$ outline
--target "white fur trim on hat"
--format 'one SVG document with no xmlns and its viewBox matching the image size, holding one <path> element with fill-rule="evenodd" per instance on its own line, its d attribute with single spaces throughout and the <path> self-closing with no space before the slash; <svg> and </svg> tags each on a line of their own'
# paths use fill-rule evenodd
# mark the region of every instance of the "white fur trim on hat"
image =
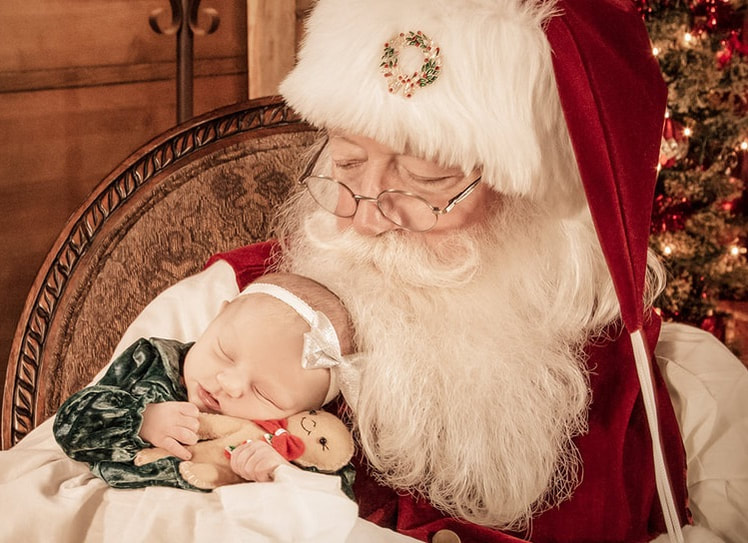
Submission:
<svg viewBox="0 0 748 543">
<path fill-rule="evenodd" d="M 555 84 L 550 47 L 543 30 L 544 22 L 553 15 L 554 2 L 505 0 L 320 0 L 307 21 L 307 33 L 299 53 L 299 62 L 279 88 L 289 105 L 313 125 L 368 136 L 400 152 L 406 151 L 469 171 L 481 167 L 484 181 L 501 192 L 547 200 L 567 211 L 585 202 Z M 440 50 L 441 67 L 437 80 L 416 90 L 410 98 L 388 91 L 388 83 L 380 69 L 385 43 L 396 35 L 421 30 Z M 407 59 L 404 53 L 401 60 L 419 68 L 419 57 Z"/>
</svg>

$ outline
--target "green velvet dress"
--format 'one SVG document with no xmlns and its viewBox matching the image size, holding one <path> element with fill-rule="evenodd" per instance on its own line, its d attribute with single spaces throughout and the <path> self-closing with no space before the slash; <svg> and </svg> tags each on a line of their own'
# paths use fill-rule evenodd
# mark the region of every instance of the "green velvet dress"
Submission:
<svg viewBox="0 0 748 543">
<path fill-rule="evenodd" d="M 147 404 L 169 401 L 187 401 L 187 393 L 181 379 L 181 369 L 185 354 L 192 345 L 172 340 L 152 338 L 146 339 L 140 338 L 115 359 L 102 379 L 97 383 L 84 389 L 70 397 L 59 409 L 54 422 L 54 438 L 69 457 L 89 464 L 93 473 L 113 487 L 134 488 L 156 485 L 198 490 L 180 477 L 178 466 L 181 460 L 172 456 L 141 466 L 135 466 L 132 461 L 138 451 L 151 445 L 138 436 L 142 423 L 142 414 Z"/>
<path fill-rule="evenodd" d="M 142 423 L 142 414 L 147 404 L 169 401 L 187 401 L 187 393 L 181 378 L 184 357 L 193 343 L 182 343 L 174 340 L 154 338 L 140 338 L 113 361 L 110 367 L 99 382 L 82 390 L 68 398 L 58 410 L 53 427 L 55 439 L 69 457 L 89 464 L 93 473 L 115 488 L 136 488 L 150 486 L 166 486 L 201 491 L 183 479 L 178 469 L 181 459 L 171 456 L 140 466 L 135 466 L 133 460 L 138 451 L 151 445 L 138 436 Z M 350 463 L 335 474 L 341 477 L 342 489 L 352 500 L 355 471 Z M 308 471 L 318 472 L 314 467 L 304 467 Z"/>
</svg>

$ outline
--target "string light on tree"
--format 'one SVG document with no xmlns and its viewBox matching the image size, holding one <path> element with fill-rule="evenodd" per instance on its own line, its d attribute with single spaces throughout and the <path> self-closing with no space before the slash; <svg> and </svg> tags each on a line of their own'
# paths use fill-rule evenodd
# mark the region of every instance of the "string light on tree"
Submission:
<svg viewBox="0 0 748 543">
<path fill-rule="evenodd" d="M 729 251 L 730 255 L 734 257 L 738 257 L 742 255 L 744 255 L 748 252 L 748 248 L 739 246 L 738 245 L 734 245 L 730 247 Z"/>
<path fill-rule="evenodd" d="M 737 300 L 748 301 L 748 196 L 744 188 L 748 183 L 748 59 L 748 37 L 744 36 L 743 22 L 748 19 L 748 0 L 634 0 L 644 18 L 650 34 L 652 55 L 660 64 L 668 89 L 668 107 L 665 115 L 655 198 L 653 208 L 650 245 L 663 259 L 670 277 L 665 292 L 656 302 L 664 318 L 702 326 L 724 339 L 725 314 L 717 309 L 717 302 Z"/>
</svg>

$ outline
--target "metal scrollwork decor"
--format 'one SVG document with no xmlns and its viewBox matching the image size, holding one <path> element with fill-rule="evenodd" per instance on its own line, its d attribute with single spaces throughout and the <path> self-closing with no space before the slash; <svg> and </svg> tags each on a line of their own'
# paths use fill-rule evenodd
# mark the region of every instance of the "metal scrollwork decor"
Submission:
<svg viewBox="0 0 748 543">
<path fill-rule="evenodd" d="M 194 35 L 203 36 L 214 33 L 218 28 L 221 21 L 217 11 L 211 8 L 200 8 L 201 0 L 170 0 L 171 14 L 171 20 L 167 27 L 162 27 L 159 22 L 166 10 L 162 8 L 154 10 L 149 17 L 149 24 L 156 33 L 177 36 L 177 47 L 176 51 L 177 65 L 177 122 L 181 123 L 190 119 L 193 115 L 193 41 Z M 199 18 L 201 14 L 207 18 L 207 25 L 202 28 L 199 23 Z"/>
</svg>

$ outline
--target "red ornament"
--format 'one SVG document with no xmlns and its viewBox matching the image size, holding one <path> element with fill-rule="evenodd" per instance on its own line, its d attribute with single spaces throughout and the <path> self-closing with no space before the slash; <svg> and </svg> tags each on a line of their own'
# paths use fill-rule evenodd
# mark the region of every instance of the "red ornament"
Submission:
<svg viewBox="0 0 748 543">
<path fill-rule="evenodd" d="M 720 68 L 724 68 L 731 60 L 735 52 L 736 52 L 742 55 L 748 55 L 748 43 L 745 43 L 741 40 L 740 33 L 734 30 L 730 32 L 730 38 L 722 41 L 723 49 L 717 53 L 717 58 Z"/>
<path fill-rule="evenodd" d="M 700 324 L 700 328 L 710 333 L 721 341 L 725 341 L 726 329 L 726 323 L 724 317 L 721 315 L 711 315 L 704 318 Z"/>
<path fill-rule="evenodd" d="M 660 194 L 655 197 L 652 216 L 651 233 L 655 234 L 659 233 L 680 231 L 684 229 L 687 217 L 691 216 L 692 210 L 692 204 L 685 198 L 676 199 Z"/>
</svg>

